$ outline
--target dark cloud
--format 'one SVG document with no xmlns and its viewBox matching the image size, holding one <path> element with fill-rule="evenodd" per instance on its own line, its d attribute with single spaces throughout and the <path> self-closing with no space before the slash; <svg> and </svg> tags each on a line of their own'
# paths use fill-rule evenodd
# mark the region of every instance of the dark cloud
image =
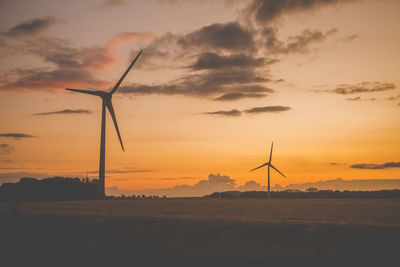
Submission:
<svg viewBox="0 0 400 267">
<path fill-rule="evenodd" d="M 36 113 L 33 115 L 47 115 L 64 114 L 90 114 L 94 113 L 90 110 L 84 109 L 70 110 L 72 109 L 64 109 L 64 110 L 49 112 Z"/>
<path fill-rule="evenodd" d="M 277 18 L 283 15 L 294 12 L 299 11 L 305 11 L 327 5 L 350 2 L 354 1 L 356 0 L 253 0 L 250 5 L 246 10 L 248 17 L 254 17 L 257 22 L 263 24 L 268 23 Z"/>
<path fill-rule="evenodd" d="M 12 145 L 4 143 L 2 144 L 0 144 L 0 155 L 7 155 L 11 153 L 14 149 Z"/>
<path fill-rule="evenodd" d="M 262 98 L 267 96 L 266 94 L 254 93 L 245 93 L 237 92 L 233 92 L 231 93 L 227 93 L 219 97 L 215 98 L 215 100 L 224 101 L 233 101 L 245 98 Z"/>
<path fill-rule="evenodd" d="M 268 106 L 264 107 L 256 107 L 249 109 L 241 111 L 235 109 L 228 111 L 220 111 L 208 112 L 202 113 L 208 115 L 212 115 L 224 117 L 238 117 L 242 115 L 244 113 L 250 114 L 269 113 L 274 113 L 287 111 L 291 109 L 290 107 L 282 106 Z"/>
<path fill-rule="evenodd" d="M 244 112 L 249 114 L 266 113 L 274 113 L 287 111 L 291 109 L 290 107 L 284 106 L 267 106 L 263 107 L 257 107 L 245 110 L 244 111 Z"/>
<path fill-rule="evenodd" d="M 213 69 L 232 68 L 232 67 L 244 69 L 260 67 L 264 66 L 268 63 L 276 62 L 277 61 L 266 60 L 266 58 L 254 58 L 253 56 L 249 56 L 244 54 L 233 54 L 225 56 L 210 52 L 206 52 L 199 55 L 195 63 L 190 67 L 194 70 Z"/>
<path fill-rule="evenodd" d="M 1 34 L 4 35 L 8 37 L 18 37 L 29 36 L 37 34 L 42 32 L 46 30 L 58 22 L 57 21 L 56 19 L 52 17 L 45 17 L 47 18 L 42 18 L 34 19 L 29 21 L 23 22 L 11 28 L 6 32 L 5 32 Z"/>
<path fill-rule="evenodd" d="M 396 88 L 395 84 L 391 83 L 371 82 L 363 82 L 355 85 L 343 84 L 338 87 L 330 92 L 343 95 L 359 93 L 381 92 L 383 91 L 392 90 Z"/>
<path fill-rule="evenodd" d="M 336 40 L 344 43 L 347 43 L 352 41 L 359 37 L 357 34 L 352 34 L 354 35 L 350 35 L 342 38 L 339 38 Z"/>
<path fill-rule="evenodd" d="M 134 84 L 126 86 L 122 86 L 119 90 L 120 93 L 136 95 L 156 94 L 167 95 L 178 95 L 214 98 L 218 95 L 220 96 L 229 93 L 235 93 L 239 92 L 243 93 L 242 98 L 246 96 L 255 97 L 249 93 L 268 93 L 273 92 L 273 90 L 260 84 L 270 80 L 260 75 L 253 70 L 227 69 L 198 73 L 189 74 L 167 84 L 153 85 L 146 85 Z"/>
<path fill-rule="evenodd" d="M 324 33 L 320 31 L 316 30 L 312 30 L 306 29 L 300 35 L 289 37 L 287 44 L 283 51 L 286 53 L 304 53 L 308 52 L 308 46 L 313 43 L 318 42 L 320 42 L 324 40 L 329 36 L 333 34 L 337 33 L 338 29 L 332 29 Z"/>
<path fill-rule="evenodd" d="M 210 115 L 225 117 L 236 117 L 241 116 L 242 112 L 236 109 L 232 109 L 234 110 L 226 111 L 221 111 L 207 112 L 203 114 Z"/>
<path fill-rule="evenodd" d="M 259 59 L 250 57 L 257 49 L 257 44 L 255 34 L 251 29 L 240 24 L 237 21 L 224 23 L 216 23 L 185 34 L 177 35 L 179 34 L 168 33 L 155 39 L 143 49 L 147 52 L 143 57 L 143 64 L 139 63 L 137 67 L 149 69 L 178 68 L 186 68 L 191 67 L 197 69 L 221 68 L 228 64 L 232 65 L 233 63 L 246 64 L 246 61 L 253 61 L 247 63 L 248 64 L 258 65 L 275 63 L 272 59 L 267 59 L 263 62 L 263 58 Z M 220 64 L 214 67 L 208 63 L 212 61 Z M 133 55 L 138 51 L 132 51 Z M 198 57 L 198 62 L 195 61 Z"/>
<path fill-rule="evenodd" d="M 255 48 L 255 44 L 252 32 L 242 26 L 237 22 L 229 22 L 224 24 L 220 23 L 217 23 L 207 26 L 183 36 L 178 40 L 178 44 L 184 49 L 191 49 L 195 47 L 199 47 L 215 49 L 221 49 L 229 51 L 250 51 Z"/>
<path fill-rule="evenodd" d="M 378 169 L 395 168 L 400 168 L 400 162 L 386 162 L 388 163 L 378 164 L 363 164 L 365 163 L 359 164 L 355 164 L 350 166 L 350 168 L 365 169 Z"/>
<path fill-rule="evenodd" d="M 345 100 L 350 101 L 374 101 L 377 99 L 373 98 L 364 99 L 360 97 L 355 97 L 353 98 L 348 98 Z"/>
<path fill-rule="evenodd" d="M 33 138 L 34 136 L 28 134 L 18 133 L 2 133 L 1 132 L 0 137 L 12 138 L 16 139 L 27 138 Z"/>
<path fill-rule="evenodd" d="M 313 30 L 307 29 L 303 30 L 301 34 L 293 36 L 288 37 L 286 43 L 280 40 L 277 36 L 278 29 L 270 27 L 263 28 L 262 34 L 264 42 L 265 47 L 270 54 L 277 54 L 306 53 L 309 51 L 309 46 L 312 44 L 324 41 L 328 37 L 333 34 L 337 33 L 338 29 L 332 29 L 325 32 L 322 32 L 318 30 Z"/>
</svg>

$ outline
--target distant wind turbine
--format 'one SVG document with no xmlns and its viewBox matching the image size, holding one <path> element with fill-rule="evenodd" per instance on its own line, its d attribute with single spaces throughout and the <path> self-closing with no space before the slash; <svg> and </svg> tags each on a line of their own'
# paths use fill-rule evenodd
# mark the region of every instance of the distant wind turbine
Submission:
<svg viewBox="0 0 400 267">
<path fill-rule="evenodd" d="M 103 199 L 105 195 L 105 139 L 106 117 L 106 108 L 107 108 L 113 120 L 116 131 L 123 151 L 125 151 L 120 134 L 112 103 L 112 96 L 117 90 L 124 79 L 134 64 L 141 54 L 143 50 L 141 50 L 127 69 L 120 79 L 113 88 L 110 92 L 102 91 L 93 91 L 77 89 L 66 88 L 66 90 L 87 94 L 98 96 L 102 98 L 102 108 L 101 131 L 100 151 L 99 170 L 99 181 L 101 188 L 100 194 Z"/>
<path fill-rule="evenodd" d="M 281 173 L 277 168 L 273 166 L 271 162 L 272 162 L 272 157 L 273 143 L 272 141 L 270 153 L 270 157 L 268 162 L 263 164 L 262 165 L 255 168 L 251 170 L 250 171 L 250 172 L 263 167 L 266 166 L 268 166 L 268 198 L 270 198 L 271 197 L 270 192 L 270 167 L 272 168 L 284 177 L 286 178 L 286 176 Z"/>
</svg>

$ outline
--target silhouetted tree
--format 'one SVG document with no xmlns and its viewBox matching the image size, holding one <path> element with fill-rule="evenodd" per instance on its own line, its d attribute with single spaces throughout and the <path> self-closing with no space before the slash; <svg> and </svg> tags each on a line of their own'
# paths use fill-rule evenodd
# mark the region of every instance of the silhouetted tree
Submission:
<svg viewBox="0 0 400 267">
<path fill-rule="evenodd" d="M 318 192 L 318 189 L 314 187 L 310 187 L 306 189 L 305 192 Z"/>
</svg>

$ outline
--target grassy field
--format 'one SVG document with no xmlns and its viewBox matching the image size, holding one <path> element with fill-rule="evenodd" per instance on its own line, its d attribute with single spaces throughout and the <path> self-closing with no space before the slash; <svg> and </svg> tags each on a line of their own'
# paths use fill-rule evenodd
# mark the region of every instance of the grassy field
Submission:
<svg viewBox="0 0 400 267">
<path fill-rule="evenodd" d="M 341 264 L 356 266 L 367 265 L 396 266 L 400 235 L 400 200 L 384 200 L 277 199 L 267 200 L 257 199 L 148 199 L 144 200 L 77 201 L 59 202 L 0 202 L 0 246 L 5 255 L 13 255 L 14 251 L 41 260 L 55 260 L 62 259 L 73 262 L 78 259 L 92 263 L 97 261 L 113 263 L 120 261 L 147 266 L 259 266 L 295 264 L 334 266 Z M 17 261 L 26 258 L 13 258 Z"/>
</svg>

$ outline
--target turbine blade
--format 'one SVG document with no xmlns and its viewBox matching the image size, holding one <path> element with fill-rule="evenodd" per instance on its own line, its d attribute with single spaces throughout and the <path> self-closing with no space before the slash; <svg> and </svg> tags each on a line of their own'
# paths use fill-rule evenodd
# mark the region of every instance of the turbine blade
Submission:
<svg viewBox="0 0 400 267">
<path fill-rule="evenodd" d="M 111 116 L 114 123 L 115 128 L 121 145 L 123 152 L 124 150 L 124 148 L 120 134 L 117 122 L 111 100 L 104 100 L 108 110 L 109 110 Z"/>
<path fill-rule="evenodd" d="M 271 164 L 269 164 L 271 167 L 284 177 L 286 178 L 287 177 L 283 174 L 276 168 Z"/>
<path fill-rule="evenodd" d="M 111 89 L 110 94 L 112 94 L 116 92 L 116 90 L 117 90 L 124 79 L 125 77 L 128 73 L 140 55 L 141 55 L 142 51 L 141 49 L 138 54 L 130 65 L 120 79 L 116 84 L 112 90 Z"/>
<path fill-rule="evenodd" d="M 265 166 L 269 164 L 268 163 L 264 163 L 264 164 L 251 170 L 250 171 L 250 172 Z"/>
<path fill-rule="evenodd" d="M 273 141 L 271 145 L 270 155 L 269 162 L 271 162 L 272 158 L 272 157 L 273 143 Z"/>
<path fill-rule="evenodd" d="M 94 91 L 86 90 L 78 89 L 66 88 L 66 90 L 73 91 L 73 92 L 77 92 L 87 94 L 93 95 L 100 96 L 98 92 Z"/>
</svg>

